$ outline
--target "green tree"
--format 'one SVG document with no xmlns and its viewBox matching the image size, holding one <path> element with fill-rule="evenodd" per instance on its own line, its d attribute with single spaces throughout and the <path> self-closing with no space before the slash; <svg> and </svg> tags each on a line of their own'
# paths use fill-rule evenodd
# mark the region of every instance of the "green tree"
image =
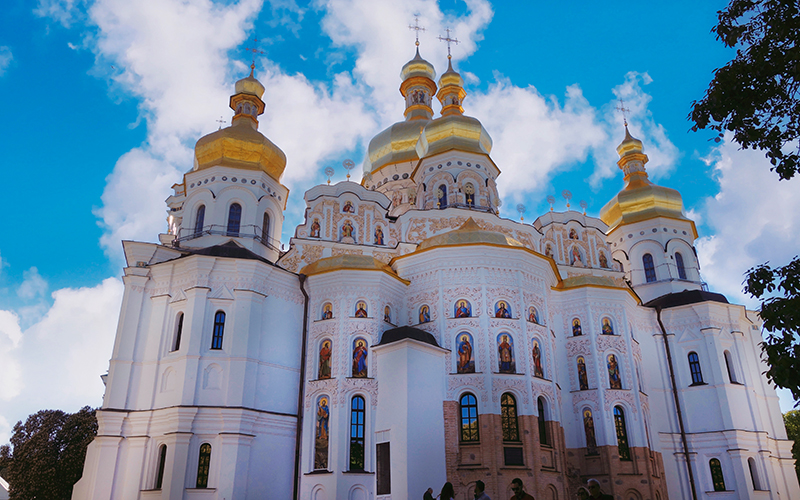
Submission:
<svg viewBox="0 0 800 500">
<path fill-rule="evenodd" d="M 35 499 L 70 500 L 73 486 L 81 476 L 87 447 L 97 433 L 97 421 L 94 408 L 84 407 L 78 413 L 68 414 L 59 410 L 43 410 L 29 416 L 25 422 L 19 421 L 14 427 L 10 445 L 0 446 L 0 468 L 3 478 L 10 484 L 10 500 L 30 500 Z"/>
<path fill-rule="evenodd" d="M 792 455 L 795 460 L 795 470 L 799 481 L 800 479 L 800 411 L 796 410 L 791 410 L 784 414 L 783 416 L 788 438 L 789 439 L 794 441 L 792 449 Z"/>
<path fill-rule="evenodd" d="M 718 142 L 726 131 L 731 132 L 734 140 L 744 148 L 764 150 L 780 180 L 790 180 L 800 169 L 800 48 L 800 4 L 795 0 L 731 0 L 727 8 L 718 12 L 718 24 L 712 30 L 723 44 L 736 50 L 736 56 L 725 66 L 716 70 L 703 99 L 693 102 L 689 117 L 694 123 L 691 130 L 709 129 L 719 132 Z M 773 268 L 767 263 L 751 268 L 746 274 L 745 291 L 762 301 L 761 316 L 768 334 L 762 345 L 770 369 L 765 374 L 775 385 L 791 390 L 795 400 L 800 400 L 800 348 L 797 341 L 800 330 L 800 259 L 796 257 L 788 265 Z"/>
</svg>

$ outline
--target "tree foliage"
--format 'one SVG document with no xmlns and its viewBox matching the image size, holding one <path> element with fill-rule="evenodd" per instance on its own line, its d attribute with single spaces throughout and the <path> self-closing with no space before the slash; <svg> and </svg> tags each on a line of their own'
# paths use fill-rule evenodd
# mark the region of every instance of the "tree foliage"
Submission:
<svg viewBox="0 0 800 500">
<path fill-rule="evenodd" d="M 6 445 L 0 447 L 0 469 L 3 477 L 10 484 L 10 500 L 28 500 L 37 499 L 70 500 L 73 486 L 81 476 L 87 447 L 97 433 L 97 421 L 94 408 L 84 407 L 77 413 L 69 414 L 59 410 L 43 410 L 29 416 L 24 424 L 21 420 L 14 426 L 10 446 Z"/>
<path fill-rule="evenodd" d="M 795 468 L 799 481 L 800 479 L 800 411 L 796 410 L 791 410 L 783 415 L 785 425 L 788 439 L 793 440 L 792 455 L 795 460 Z"/>
<path fill-rule="evenodd" d="M 694 122 L 692 130 L 706 129 L 732 132 L 735 141 L 745 148 L 764 150 L 781 179 L 790 179 L 799 171 L 800 161 L 798 139 L 800 135 L 800 27 L 800 6 L 796 0 L 732 0 L 727 8 L 718 12 L 718 25 L 711 30 L 725 46 L 737 49 L 735 58 L 723 67 L 715 70 L 714 76 L 702 100 L 693 102 L 689 119 Z"/>
</svg>

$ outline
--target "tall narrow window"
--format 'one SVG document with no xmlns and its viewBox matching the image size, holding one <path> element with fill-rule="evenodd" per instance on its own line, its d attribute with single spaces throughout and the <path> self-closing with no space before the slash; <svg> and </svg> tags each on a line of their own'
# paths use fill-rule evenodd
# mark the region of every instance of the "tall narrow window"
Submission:
<svg viewBox="0 0 800 500">
<path fill-rule="evenodd" d="M 614 406 L 614 417 L 618 446 L 619 456 L 620 460 L 631 460 L 629 445 L 624 413 L 623 409 L 619 406 Z"/>
<path fill-rule="evenodd" d="M 184 319 L 184 313 L 179 313 L 177 320 L 173 346 L 172 351 L 176 351 L 179 350 L 180 346 L 182 331 Z"/>
<path fill-rule="evenodd" d="M 760 484 L 760 480 L 754 459 L 751 456 L 748 460 L 748 465 L 751 478 L 752 486 L 754 491 L 758 491 L 763 489 Z"/>
<path fill-rule="evenodd" d="M 198 464 L 196 488 L 207 488 L 208 484 L 209 469 L 211 452 L 211 444 L 205 443 L 200 446 Z"/>
<path fill-rule="evenodd" d="M 439 208 L 447 208 L 447 185 L 443 184 L 438 187 L 436 192 L 437 198 L 437 203 Z"/>
<path fill-rule="evenodd" d="M 646 280 L 646 282 L 655 282 L 657 278 L 656 279 L 656 275 L 653 258 L 651 254 L 648 253 L 643 255 L 643 262 Z"/>
<path fill-rule="evenodd" d="M 363 397 L 359 396 L 353 396 L 351 403 L 350 443 L 350 470 L 364 470 L 365 422 L 365 401 Z"/>
<path fill-rule="evenodd" d="M 714 491 L 726 491 L 723 473 L 720 461 L 714 458 L 709 461 L 709 466 L 713 484 Z"/>
<path fill-rule="evenodd" d="M 551 444 L 549 438 L 546 420 L 545 406 L 545 402 L 543 397 L 539 397 L 537 402 L 538 408 L 538 418 L 539 436 L 541 445 L 546 446 L 550 446 Z"/>
<path fill-rule="evenodd" d="M 217 311 L 215 315 L 212 342 L 211 349 L 222 349 L 223 337 L 225 321 L 225 313 L 222 311 Z"/>
<path fill-rule="evenodd" d="M 685 267 L 683 258 L 680 252 L 676 252 L 675 255 L 676 267 L 677 267 L 679 279 L 685 280 L 687 279 Z"/>
<path fill-rule="evenodd" d="M 519 441 L 519 437 L 517 413 L 516 402 L 514 396 L 509 393 L 504 393 L 501 397 L 501 417 L 502 435 L 504 441 Z"/>
<path fill-rule="evenodd" d="M 391 493 L 391 473 L 390 450 L 390 443 L 386 442 L 377 444 L 376 451 L 376 495 L 387 495 Z"/>
<path fill-rule="evenodd" d="M 240 229 L 241 221 L 242 207 L 237 203 L 235 203 L 230 206 L 227 225 L 227 236 L 238 237 Z"/>
<path fill-rule="evenodd" d="M 696 352 L 690 352 L 688 356 L 689 365 L 692 379 L 692 385 L 700 385 L 704 384 L 699 361 L 699 358 Z"/>
<path fill-rule="evenodd" d="M 199 236 L 203 231 L 204 223 L 205 205 L 200 205 L 197 210 L 196 214 L 195 223 L 195 231 L 194 229 L 195 236 Z"/>
<path fill-rule="evenodd" d="M 461 426 L 461 442 L 475 442 L 479 441 L 479 432 L 477 412 L 477 401 L 474 395 L 470 393 L 466 393 L 460 398 Z"/>
<path fill-rule="evenodd" d="M 167 446 L 164 444 L 162 444 L 159 449 L 159 458 L 155 484 L 155 489 L 162 489 L 163 478 L 166 460 L 167 450 Z"/>
<path fill-rule="evenodd" d="M 724 357 L 729 378 L 730 383 L 738 383 L 738 380 L 736 379 L 730 352 L 726 350 L 724 352 Z"/>
<path fill-rule="evenodd" d="M 475 207 L 475 188 L 471 183 L 467 183 L 464 187 L 465 199 L 466 205 L 471 207 Z"/>
<path fill-rule="evenodd" d="M 265 245 L 270 245 L 269 239 L 270 223 L 270 217 L 268 212 L 265 212 L 263 217 L 262 228 L 262 233 L 261 237 L 262 241 Z"/>
</svg>

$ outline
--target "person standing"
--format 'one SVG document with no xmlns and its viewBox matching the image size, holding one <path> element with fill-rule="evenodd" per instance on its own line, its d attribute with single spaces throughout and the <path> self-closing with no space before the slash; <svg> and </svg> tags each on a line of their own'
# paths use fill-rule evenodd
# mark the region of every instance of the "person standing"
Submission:
<svg viewBox="0 0 800 500">
<path fill-rule="evenodd" d="M 475 484 L 474 492 L 474 496 L 475 500 L 492 500 L 485 492 L 485 485 L 483 481 L 478 480 Z"/>
<path fill-rule="evenodd" d="M 515 493 L 511 500 L 535 500 L 534 497 L 524 491 L 524 486 L 520 478 L 514 478 L 511 483 L 511 489 Z"/>
<path fill-rule="evenodd" d="M 599 481 L 595 479 L 588 479 L 587 486 L 590 493 L 590 499 L 608 500 L 612 500 L 615 498 L 611 495 L 609 495 L 602 492 Z"/>
</svg>

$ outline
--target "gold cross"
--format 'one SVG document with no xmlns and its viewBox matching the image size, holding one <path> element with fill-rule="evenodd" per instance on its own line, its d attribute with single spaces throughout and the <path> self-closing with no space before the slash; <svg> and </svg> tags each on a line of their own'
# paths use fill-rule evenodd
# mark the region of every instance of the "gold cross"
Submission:
<svg viewBox="0 0 800 500">
<path fill-rule="evenodd" d="M 627 113 L 630 112 L 630 109 L 624 107 L 624 100 L 620 99 L 618 100 L 620 104 L 615 109 L 619 111 L 623 114 L 624 124 L 627 128 L 628 123 L 627 122 Z"/>
<path fill-rule="evenodd" d="M 415 33 L 416 37 L 415 45 L 419 47 L 419 32 L 421 31 L 425 31 L 427 30 L 423 27 L 419 27 L 419 20 L 418 15 L 415 15 L 415 24 L 414 26 L 410 25 L 408 26 L 410 30 L 413 30 L 417 33 Z"/>
<path fill-rule="evenodd" d="M 252 41 L 254 42 L 254 46 L 253 48 L 245 48 L 246 53 L 247 52 L 251 52 L 253 53 L 253 57 L 251 66 L 251 70 L 254 69 L 255 63 L 255 55 L 258 54 L 262 55 L 266 53 L 265 52 L 261 50 L 259 50 L 256 46 L 260 40 L 255 37 Z M 251 77 L 252 75 L 252 70 L 251 72 Z"/>
<path fill-rule="evenodd" d="M 227 123 L 226 121 L 222 119 L 223 117 L 221 116 L 219 120 L 216 120 L 216 122 L 220 124 L 219 127 L 219 129 L 221 129 L 221 125 Z"/>
<path fill-rule="evenodd" d="M 458 39 L 451 38 L 450 36 L 450 32 L 451 32 L 450 28 L 446 28 L 447 37 L 442 38 L 444 37 L 438 36 L 438 40 L 447 42 L 448 54 L 448 59 L 451 59 L 451 45 L 450 47 L 451 42 L 456 44 L 460 43 Z"/>
</svg>

